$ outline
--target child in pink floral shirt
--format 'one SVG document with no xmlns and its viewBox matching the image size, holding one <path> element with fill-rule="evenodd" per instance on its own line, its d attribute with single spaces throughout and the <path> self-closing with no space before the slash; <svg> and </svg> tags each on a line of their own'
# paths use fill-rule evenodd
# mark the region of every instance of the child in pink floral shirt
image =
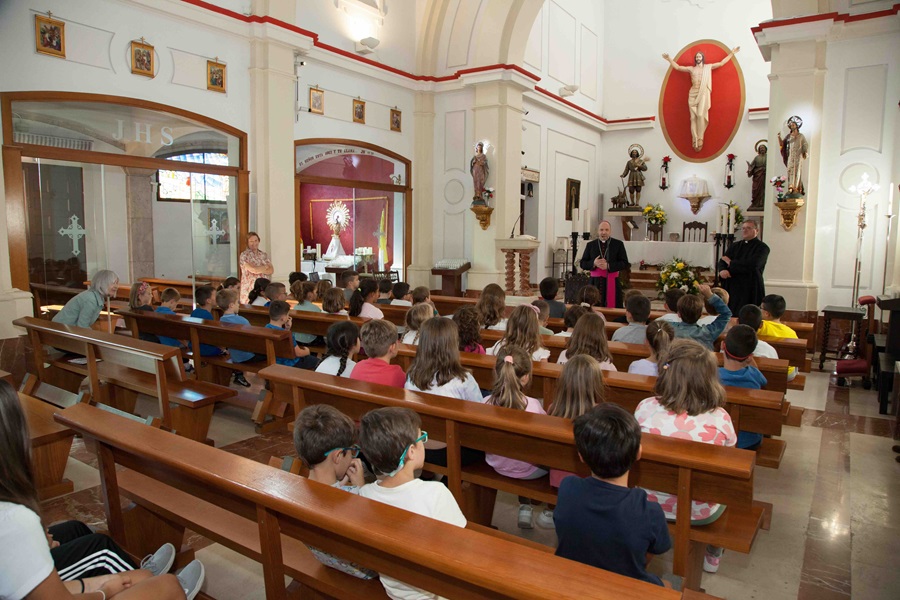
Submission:
<svg viewBox="0 0 900 600">
<path fill-rule="evenodd" d="M 643 400 L 634 412 L 643 432 L 723 446 L 735 446 L 737 438 L 730 416 L 725 409 L 725 391 L 718 380 L 716 359 L 712 353 L 695 341 L 683 339 L 672 341 L 665 363 L 660 368 L 654 396 Z M 695 525 L 706 525 L 718 519 L 725 510 L 725 505 L 693 501 L 690 521 Z M 677 497 L 665 493 L 648 490 L 648 498 L 659 502 L 668 520 L 674 520 L 677 512 Z M 708 545 L 703 567 L 706 572 L 717 572 L 722 550 Z"/>
</svg>

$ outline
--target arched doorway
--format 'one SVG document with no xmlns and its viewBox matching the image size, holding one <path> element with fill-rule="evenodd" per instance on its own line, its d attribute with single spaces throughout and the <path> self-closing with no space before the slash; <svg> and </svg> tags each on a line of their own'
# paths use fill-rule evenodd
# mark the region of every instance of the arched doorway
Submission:
<svg viewBox="0 0 900 600">
<path fill-rule="evenodd" d="M 412 215 L 411 161 L 389 150 L 369 143 L 343 139 L 320 138 L 295 141 L 295 237 L 297 270 L 308 272 L 338 272 L 352 268 L 363 273 L 378 271 L 395 271 L 401 280 L 405 280 L 407 267 L 412 261 L 411 219 Z"/>
</svg>

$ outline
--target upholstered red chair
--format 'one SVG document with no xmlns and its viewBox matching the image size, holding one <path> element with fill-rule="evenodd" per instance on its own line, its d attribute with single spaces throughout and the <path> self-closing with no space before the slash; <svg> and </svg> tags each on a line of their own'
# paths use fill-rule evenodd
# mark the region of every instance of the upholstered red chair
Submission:
<svg viewBox="0 0 900 600">
<path fill-rule="evenodd" d="M 871 359 L 869 355 L 867 339 L 868 333 L 873 330 L 874 312 L 874 307 L 876 300 L 874 296 L 863 296 L 858 299 L 859 305 L 867 308 L 867 316 L 865 325 L 861 325 L 856 337 L 856 346 L 858 354 L 855 358 L 842 359 L 837 361 L 834 373 L 838 378 L 837 383 L 841 386 L 845 385 L 847 379 L 851 377 L 861 377 L 863 388 L 867 390 L 871 389 L 871 378 L 872 368 Z"/>
</svg>

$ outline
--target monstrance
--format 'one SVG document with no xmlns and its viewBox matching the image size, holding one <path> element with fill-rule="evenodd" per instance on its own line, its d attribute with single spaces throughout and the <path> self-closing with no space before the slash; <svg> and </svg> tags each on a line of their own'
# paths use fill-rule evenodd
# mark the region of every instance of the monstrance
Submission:
<svg viewBox="0 0 900 600">
<path fill-rule="evenodd" d="M 332 238 L 323 260 L 329 261 L 346 254 L 340 240 L 340 234 L 343 230 L 347 229 L 350 223 L 350 211 L 346 204 L 340 200 L 334 200 L 329 206 L 326 212 L 326 222 L 332 233 Z"/>
</svg>

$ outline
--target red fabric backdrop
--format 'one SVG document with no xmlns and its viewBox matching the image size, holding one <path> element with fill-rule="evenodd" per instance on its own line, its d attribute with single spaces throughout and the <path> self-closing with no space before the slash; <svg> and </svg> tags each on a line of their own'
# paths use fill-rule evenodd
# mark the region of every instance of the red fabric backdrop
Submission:
<svg viewBox="0 0 900 600">
<path fill-rule="evenodd" d="M 719 156 L 727 147 L 736 133 L 742 119 L 744 106 L 744 87 L 742 73 L 736 59 L 739 54 L 723 66 L 712 71 L 712 83 L 711 106 L 709 112 L 709 124 L 704 135 L 704 146 L 698 153 L 693 150 L 688 103 L 691 81 L 690 74 L 676 71 L 670 67 L 660 94 L 660 124 L 670 147 L 680 157 L 691 162 L 706 162 Z M 693 64 L 695 54 L 699 51 L 704 53 L 707 64 L 719 62 L 730 51 L 718 42 L 707 40 L 687 45 L 673 60 L 680 65 L 689 66 Z"/>
</svg>

